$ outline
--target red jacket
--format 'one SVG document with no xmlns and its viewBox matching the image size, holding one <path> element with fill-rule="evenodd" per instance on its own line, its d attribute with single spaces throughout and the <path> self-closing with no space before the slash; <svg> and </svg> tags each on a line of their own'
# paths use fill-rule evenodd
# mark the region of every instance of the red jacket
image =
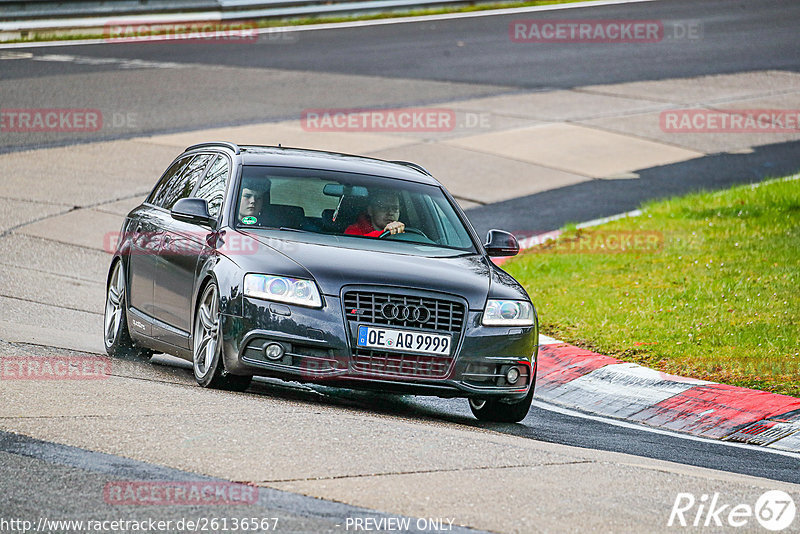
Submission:
<svg viewBox="0 0 800 534">
<path fill-rule="evenodd" d="M 379 237 L 383 232 L 383 230 L 375 230 L 369 217 L 367 214 L 362 213 L 356 222 L 346 228 L 344 233 L 348 235 L 358 235 L 374 237 Z"/>
</svg>

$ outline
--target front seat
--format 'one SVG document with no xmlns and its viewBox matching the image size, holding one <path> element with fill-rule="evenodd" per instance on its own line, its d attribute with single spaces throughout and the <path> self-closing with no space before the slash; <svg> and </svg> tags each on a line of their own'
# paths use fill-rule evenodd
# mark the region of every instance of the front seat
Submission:
<svg viewBox="0 0 800 534">
<path fill-rule="evenodd" d="M 347 227 L 356 222 L 360 214 L 366 211 L 366 199 L 362 197 L 349 196 L 345 196 L 340 205 L 336 220 L 332 220 L 335 209 L 327 209 L 322 212 L 322 216 L 325 223 L 336 233 L 343 233 Z"/>
<path fill-rule="evenodd" d="M 259 220 L 259 224 L 263 226 L 279 228 L 283 227 L 288 228 L 299 229 L 303 226 L 305 219 L 303 208 L 296 206 L 272 204 L 263 207 Z"/>
</svg>

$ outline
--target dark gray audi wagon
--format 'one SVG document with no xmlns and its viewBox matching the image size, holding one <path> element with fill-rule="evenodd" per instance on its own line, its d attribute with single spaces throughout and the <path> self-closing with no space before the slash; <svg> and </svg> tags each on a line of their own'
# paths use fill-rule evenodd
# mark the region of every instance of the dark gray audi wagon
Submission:
<svg viewBox="0 0 800 534">
<path fill-rule="evenodd" d="M 531 405 L 536 374 L 538 330 L 536 310 L 524 289 L 489 258 L 518 254 L 519 247 L 513 235 L 492 229 L 483 244 L 451 195 L 424 169 L 416 164 L 311 150 L 214 142 L 190 146 L 171 164 L 144 202 L 127 215 L 108 275 L 104 340 L 109 355 L 146 356 L 159 351 L 191 360 L 196 380 L 201 386 L 245 390 L 256 375 L 335 386 L 411 394 L 468 398 L 472 412 L 482 420 L 513 422 L 523 420 Z"/>
</svg>

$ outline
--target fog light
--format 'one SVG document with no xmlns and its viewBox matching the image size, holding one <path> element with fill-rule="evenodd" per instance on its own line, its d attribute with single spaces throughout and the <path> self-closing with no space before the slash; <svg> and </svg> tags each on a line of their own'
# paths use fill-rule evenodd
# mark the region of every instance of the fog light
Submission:
<svg viewBox="0 0 800 534">
<path fill-rule="evenodd" d="M 272 360 L 280 360 L 284 354 L 284 350 L 283 346 L 277 343 L 270 343 L 264 348 L 264 352 L 267 359 Z"/>
<path fill-rule="evenodd" d="M 512 385 L 516 383 L 520 376 L 520 370 L 516 367 L 511 367 L 506 374 L 506 381 Z"/>
</svg>

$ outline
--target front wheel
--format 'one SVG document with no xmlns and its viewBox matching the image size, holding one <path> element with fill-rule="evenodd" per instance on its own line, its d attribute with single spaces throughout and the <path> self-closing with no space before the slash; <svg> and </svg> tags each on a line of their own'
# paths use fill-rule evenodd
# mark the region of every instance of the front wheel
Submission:
<svg viewBox="0 0 800 534">
<path fill-rule="evenodd" d="M 220 363 L 222 347 L 221 322 L 221 316 L 219 306 L 219 294 L 217 286 L 214 282 L 210 282 L 203 291 L 195 316 L 193 355 L 193 368 L 195 379 L 200 386 L 211 388 L 226 389 L 236 391 L 245 391 L 249 386 L 252 380 L 252 376 L 229 375 Z"/>
<path fill-rule="evenodd" d="M 531 405 L 533 397 L 533 386 L 527 396 L 519 401 L 511 402 L 505 402 L 500 399 L 469 399 L 470 408 L 474 416 L 481 421 L 516 423 L 521 421 L 526 417 Z"/>
</svg>

